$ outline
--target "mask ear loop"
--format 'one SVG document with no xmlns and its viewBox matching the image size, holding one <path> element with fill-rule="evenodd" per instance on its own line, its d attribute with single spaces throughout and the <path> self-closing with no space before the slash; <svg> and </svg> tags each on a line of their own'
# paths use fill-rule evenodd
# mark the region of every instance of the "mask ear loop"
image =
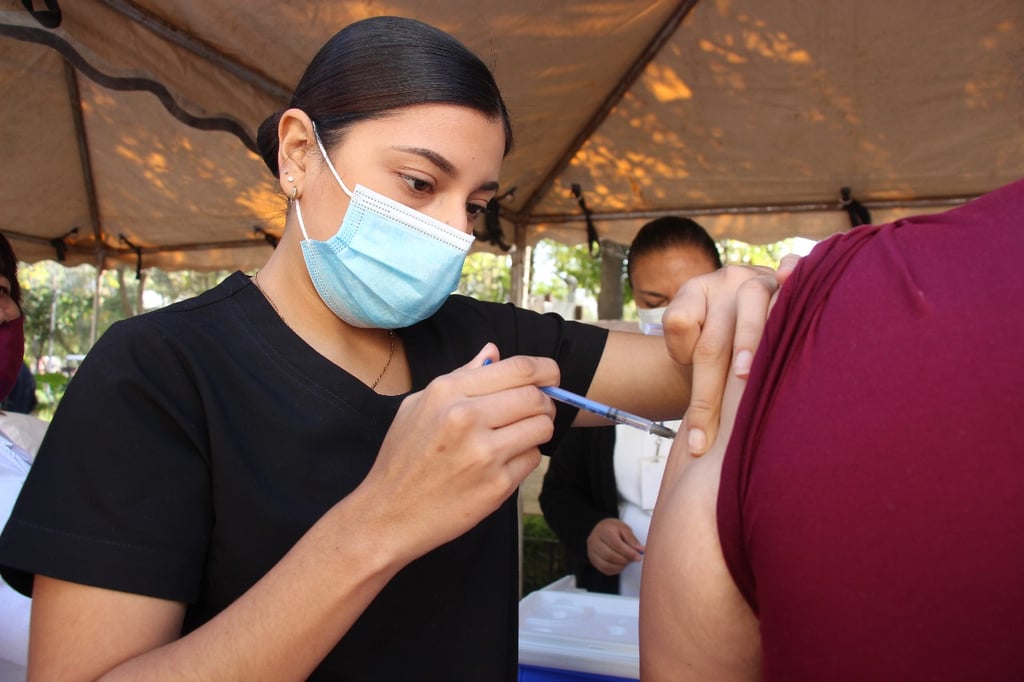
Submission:
<svg viewBox="0 0 1024 682">
<path fill-rule="evenodd" d="M 354 193 L 350 191 L 335 168 L 327 152 L 317 131 L 315 123 L 311 121 L 315 140 L 322 155 L 328 167 L 336 180 L 347 195 L 352 198 Z"/>
<path fill-rule="evenodd" d="M 296 216 L 303 236 L 303 240 L 310 240 L 304 223 L 300 205 L 300 201 L 296 198 L 294 202 L 296 210 Z"/>
<path fill-rule="evenodd" d="M 310 119 L 314 134 L 314 138 L 327 166 L 338 183 L 343 190 L 350 199 L 353 197 L 353 193 L 347 187 L 335 168 L 324 146 L 316 128 L 316 124 Z M 296 210 L 296 215 L 304 240 L 310 240 L 305 226 L 301 210 L 300 202 L 293 191 L 292 198 L 295 204 Z"/>
</svg>

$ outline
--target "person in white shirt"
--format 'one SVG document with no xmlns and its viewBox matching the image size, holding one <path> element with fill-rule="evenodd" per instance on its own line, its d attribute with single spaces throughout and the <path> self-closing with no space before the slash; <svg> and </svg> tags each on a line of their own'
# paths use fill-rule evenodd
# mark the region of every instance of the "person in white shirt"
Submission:
<svg viewBox="0 0 1024 682">
<path fill-rule="evenodd" d="M 31 600 L 17 592 L 5 582 L 0 579 L 0 682 L 25 679 L 25 668 L 27 664 L 29 626 Z M 15 443 L 4 432 L 0 431 L 0 527 L 6 524 L 12 508 L 31 465 L 32 457 L 30 453 Z"/>
<path fill-rule="evenodd" d="M 0 530 L 6 524 L 30 467 L 33 457 L 47 423 L 34 416 L 0 412 Z M 21 293 L 17 278 L 17 260 L 7 239 L 0 233 L 0 399 L 5 398 L 13 387 L 23 363 L 24 349 L 23 320 L 20 305 Z M 30 606 L 31 601 L 0 579 L 0 682 L 24 681 L 26 673 L 28 646 Z"/>
<path fill-rule="evenodd" d="M 571 571 L 575 574 L 577 587 L 592 591 L 634 596 L 639 594 L 642 559 L 647 532 L 671 442 L 625 425 L 570 430 L 551 459 L 539 499 L 544 517 L 566 548 Z M 716 270 L 722 266 L 716 243 L 699 223 L 687 218 L 668 216 L 650 221 L 639 230 L 628 251 L 627 271 L 640 319 L 640 332 L 651 334 L 661 334 L 661 319 L 666 307 L 687 280 Z M 674 430 L 680 427 L 679 421 L 665 423 Z"/>
</svg>

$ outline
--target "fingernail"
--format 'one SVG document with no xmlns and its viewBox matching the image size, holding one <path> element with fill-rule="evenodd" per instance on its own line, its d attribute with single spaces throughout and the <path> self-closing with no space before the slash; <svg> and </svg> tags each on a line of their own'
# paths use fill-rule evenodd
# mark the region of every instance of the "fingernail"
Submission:
<svg viewBox="0 0 1024 682">
<path fill-rule="evenodd" d="M 742 350 L 738 352 L 734 361 L 734 371 L 737 376 L 742 377 L 748 376 L 752 364 L 753 354 L 750 350 Z"/>
<path fill-rule="evenodd" d="M 705 432 L 700 429 L 693 428 L 688 431 L 687 440 L 688 447 L 691 454 L 703 454 L 705 450 L 707 440 Z"/>
</svg>

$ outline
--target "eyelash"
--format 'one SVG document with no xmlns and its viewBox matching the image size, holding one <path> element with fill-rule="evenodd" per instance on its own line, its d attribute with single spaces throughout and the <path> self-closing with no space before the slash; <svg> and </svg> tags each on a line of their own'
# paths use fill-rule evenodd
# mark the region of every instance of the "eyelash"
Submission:
<svg viewBox="0 0 1024 682">
<path fill-rule="evenodd" d="M 406 175 L 399 176 L 404 180 L 412 191 L 419 194 L 428 193 L 434 190 L 434 186 L 431 182 L 417 177 Z M 426 186 L 426 189 L 421 188 L 421 186 Z"/>
<path fill-rule="evenodd" d="M 417 194 L 426 194 L 431 193 L 434 189 L 434 185 L 429 181 L 414 176 L 406 175 L 400 175 L 401 179 L 409 186 L 410 190 Z M 483 214 L 486 209 L 486 205 L 467 203 L 466 208 L 467 213 L 471 218 L 475 218 Z M 421 188 L 425 185 L 425 189 Z"/>
</svg>

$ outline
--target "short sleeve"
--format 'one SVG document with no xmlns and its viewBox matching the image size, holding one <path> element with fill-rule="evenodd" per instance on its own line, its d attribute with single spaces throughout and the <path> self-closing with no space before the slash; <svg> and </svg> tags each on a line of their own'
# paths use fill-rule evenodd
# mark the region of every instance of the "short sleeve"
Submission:
<svg viewBox="0 0 1024 682">
<path fill-rule="evenodd" d="M 30 594 L 32 572 L 70 581 L 182 601 L 194 599 L 200 585 L 210 523 L 210 497 L 201 402 L 182 358 L 176 358 L 172 341 L 143 317 L 114 325 L 94 347 L 68 386 L 0 541 L 0 560 L 6 580 L 25 594 Z"/>
</svg>

